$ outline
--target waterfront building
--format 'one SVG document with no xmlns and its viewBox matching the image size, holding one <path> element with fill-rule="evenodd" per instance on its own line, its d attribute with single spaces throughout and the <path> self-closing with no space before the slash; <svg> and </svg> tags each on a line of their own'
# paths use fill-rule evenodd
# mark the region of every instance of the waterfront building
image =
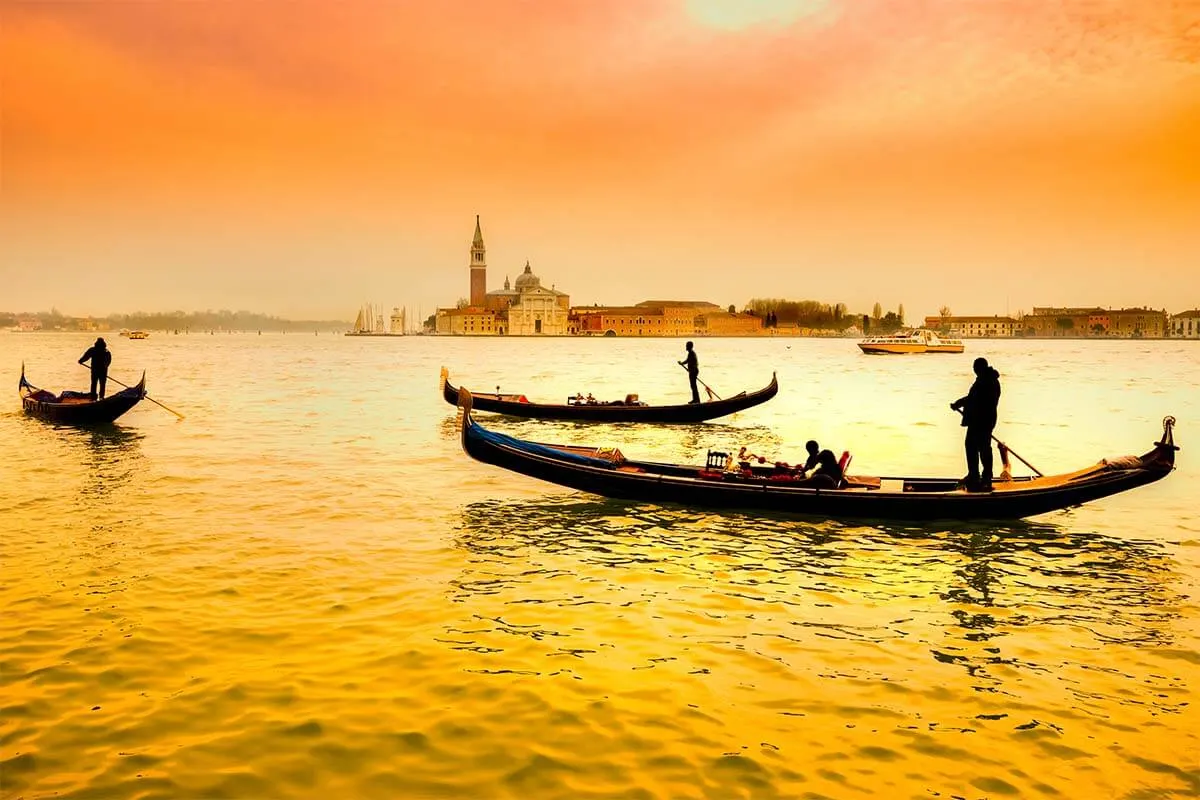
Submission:
<svg viewBox="0 0 1200 800">
<path fill-rule="evenodd" d="M 631 306 L 603 306 L 577 307 L 571 310 L 571 332 L 585 335 L 620 336 L 663 336 L 667 337 L 752 335 L 762 331 L 762 318 L 751 314 L 725 311 L 715 304 L 703 301 L 664 301 L 650 300 Z"/>
<path fill-rule="evenodd" d="M 762 317 L 748 312 L 730 312 L 723 310 L 705 312 L 699 315 L 696 320 L 697 335 L 706 336 L 744 336 L 761 334 L 764 330 Z"/>
<path fill-rule="evenodd" d="M 1106 309 L 1096 307 L 1037 307 L 1023 319 L 1026 335 L 1059 338 L 1162 338 L 1168 333 L 1168 317 L 1167 312 L 1144 308 Z"/>
<path fill-rule="evenodd" d="M 438 309 L 435 322 L 435 332 L 440 335 L 504 335 L 504 323 L 497 318 L 496 312 L 480 307 L 467 306 L 460 308 Z"/>
<path fill-rule="evenodd" d="M 1010 338 L 1020 330 L 1018 321 L 1010 317 L 994 315 L 995 316 L 926 316 L 924 327 L 956 338 Z"/>
<path fill-rule="evenodd" d="M 1104 314 L 1104 310 L 1096 307 L 1034 307 L 1031 313 L 1024 318 L 1025 334 L 1029 336 L 1058 338 L 1065 337 L 1081 337 L 1089 335 L 1089 327 L 1091 318 Z M 1090 335 L 1097 335 L 1093 331 Z"/>
<path fill-rule="evenodd" d="M 532 273 L 531 266 L 527 260 L 522 274 L 517 277 L 515 288 L 517 295 L 506 310 L 510 335 L 552 335 L 559 336 L 568 334 L 569 297 L 566 293 L 542 286 L 538 277 Z"/>
<path fill-rule="evenodd" d="M 476 307 L 485 306 L 486 286 L 486 249 L 482 235 L 479 215 L 477 215 L 476 224 L 470 255 L 470 284 L 469 305 Z"/>
<path fill-rule="evenodd" d="M 464 307 L 440 309 L 436 312 L 435 331 L 440 334 L 465 335 L 566 335 L 569 331 L 570 295 L 553 287 L 545 288 L 527 260 L 522 272 L 513 285 L 506 276 L 502 289 L 486 292 L 487 263 L 486 248 L 478 214 L 469 257 L 470 297 Z"/>
<path fill-rule="evenodd" d="M 1172 315 L 1170 319 L 1169 331 L 1171 338 L 1200 339 L 1200 309 L 1196 309 Z"/>
<path fill-rule="evenodd" d="M 1111 319 L 1109 331 L 1110 335 L 1122 338 L 1162 338 L 1168 334 L 1168 316 L 1165 311 L 1157 311 L 1146 308 L 1131 308 L 1112 311 L 1108 312 Z"/>
</svg>

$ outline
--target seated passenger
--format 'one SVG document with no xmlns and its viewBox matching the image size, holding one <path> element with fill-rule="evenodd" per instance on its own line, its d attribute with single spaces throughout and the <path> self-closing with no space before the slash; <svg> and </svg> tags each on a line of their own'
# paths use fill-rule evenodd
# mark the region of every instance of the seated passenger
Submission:
<svg viewBox="0 0 1200 800">
<path fill-rule="evenodd" d="M 572 401 L 576 404 L 582 404 L 584 401 L 584 397 L 581 393 L 577 393 Z"/>
<path fill-rule="evenodd" d="M 842 469 L 832 451 L 826 449 L 820 451 L 816 458 L 816 468 L 805 482 L 806 486 L 813 488 L 837 488 L 841 485 L 843 478 Z"/>
<path fill-rule="evenodd" d="M 760 464 L 766 464 L 766 458 L 750 452 L 748 448 L 744 446 L 740 448 L 737 459 L 743 469 L 750 469 L 753 462 Z"/>
<path fill-rule="evenodd" d="M 808 457 L 804 464 L 798 469 L 801 474 L 807 473 L 818 465 L 820 451 L 819 444 L 814 440 L 809 440 L 805 445 Z"/>
<path fill-rule="evenodd" d="M 586 403 L 590 405 L 596 404 L 597 402 L 593 395 L 589 392 L 586 398 Z"/>
</svg>

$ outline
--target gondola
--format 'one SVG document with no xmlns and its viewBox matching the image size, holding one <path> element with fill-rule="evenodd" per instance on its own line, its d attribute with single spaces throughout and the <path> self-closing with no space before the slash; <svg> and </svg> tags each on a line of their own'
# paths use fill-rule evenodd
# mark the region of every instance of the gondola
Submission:
<svg viewBox="0 0 1200 800">
<path fill-rule="evenodd" d="M 27 414 L 60 424 L 76 426 L 91 426 L 111 423 L 138 404 L 145 396 L 145 373 L 137 385 L 122 390 L 103 399 L 92 400 L 87 393 L 65 392 L 60 395 L 35 387 L 27 381 L 22 367 L 19 389 L 24 409 Z"/>
<path fill-rule="evenodd" d="M 518 417 L 529 418 L 594 422 L 696 423 L 735 413 L 766 402 L 778 393 L 778 383 L 774 373 L 770 382 L 764 389 L 749 393 L 743 392 L 727 398 L 692 404 L 664 405 L 649 405 L 632 400 L 610 402 L 553 404 L 532 402 L 521 394 L 473 394 L 475 409 Z M 458 405 L 459 389 L 450 383 L 448 369 L 441 368 L 441 386 L 444 399 L 451 405 Z"/>
<path fill-rule="evenodd" d="M 891 520 L 1014 520 L 1071 507 L 1160 480 L 1174 469 L 1173 417 L 1165 417 L 1162 437 L 1146 455 L 1108 459 L 1074 472 L 1052 476 L 1018 477 L 995 481 L 992 492 L 968 492 L 959 479 L 847 476 L 837 488 L 809 487 L 780 467 L 734 464 L 731 471 L 727 454 L 710 452 L 705 467 L 639 461 L 625 458 L 618 449 L 587 448 L 529 442 L 486 429 L 472 418 L 473 399 L 469 391 L 460 390 L 462 448 L 472 458 L 525 475 L 605 497 L 639 501 L 676 503 L 693 507 L 790 512 L 833 519 Z"/>
</svg>

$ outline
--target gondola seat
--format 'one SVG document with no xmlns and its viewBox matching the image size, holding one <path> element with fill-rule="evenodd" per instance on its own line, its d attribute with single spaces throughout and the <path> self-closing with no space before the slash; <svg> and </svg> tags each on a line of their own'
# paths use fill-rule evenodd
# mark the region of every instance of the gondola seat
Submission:
<svg viewBox="0 0 1200 800">
<path fill-rule="evenodd" d="M 840 473 L 842 477 L 839 481 L 836 488 L 843 488 L 847 486 L 846 471 L 849 465 L 852 460 L 852 456 L 849 451 L 843 451 L 838 463 Z"/>
</svg>

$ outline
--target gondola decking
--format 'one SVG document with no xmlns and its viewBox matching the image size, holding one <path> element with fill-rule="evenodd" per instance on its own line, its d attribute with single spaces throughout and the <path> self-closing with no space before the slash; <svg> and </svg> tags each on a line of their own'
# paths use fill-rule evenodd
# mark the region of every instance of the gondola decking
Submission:
<svg viewBox="0 0 1200 800">
<path fill-rule="evenodd" d="M 39 389 L 29 384 L 22 369 L 19 387 L 23 407 L 26 413 L 50 421 L 67 425 L 80 426 L 101 425 L 111 423 L 138 404 L 145 396 L 145 376 L 144 372 L 139 383 L 100 400 L 92 400 L 79 395 L 63 399 L 46 390 Z"/>
<path fill-rule="evenodd" d="M 473 394 L 474 409 L 525 418 L 601 422 L 694 423 L 709 420 L 741 411 L 766 402 L 778 393 L 778 383 L 774 373 L 770 382 L 764 389 L 749 393 L 743 392 L 728 398 L 693 404 L 659 405 L 616 403 L 580 403 L 548 404 L 532 402 L 517 394 Z M 441 374 L 441 386 L 444 399 L 451 405 L 458 405 L 460 389 L 450 384 L 448 370 L 443 368 Z"/>
<path fill-rule="evenodd" d="M 666 502 L 699 507 L 780 511 L 834 518 L 893 520 L 975 519 L 988 520 L 1019 519 L 1071 507 L 1160 480 L 1172 471 L 1177 448 L 1173 442 L 1174 417 L 1165 418 L 1162 438 L 1146 455 L 1107 460 L 1074 472 L 1055 476 L 1021 477 L 996 482 L 991 492 L 968 492 L 961 488 L 959 479 L 847 477 L 841 488 L 814 488 L 797 484 L 767 468 L 737 473 L 715 471 L 705 467 L 628 460 L 617 450 L 532 443 L 485 429 L 473 419 L 474 397 L 465 389 L 458 392 L 462 408 L 461 443 L 466 453 L 477 460 L 567 487 L 607 497 L 637 501 Z"/>
</svg>

